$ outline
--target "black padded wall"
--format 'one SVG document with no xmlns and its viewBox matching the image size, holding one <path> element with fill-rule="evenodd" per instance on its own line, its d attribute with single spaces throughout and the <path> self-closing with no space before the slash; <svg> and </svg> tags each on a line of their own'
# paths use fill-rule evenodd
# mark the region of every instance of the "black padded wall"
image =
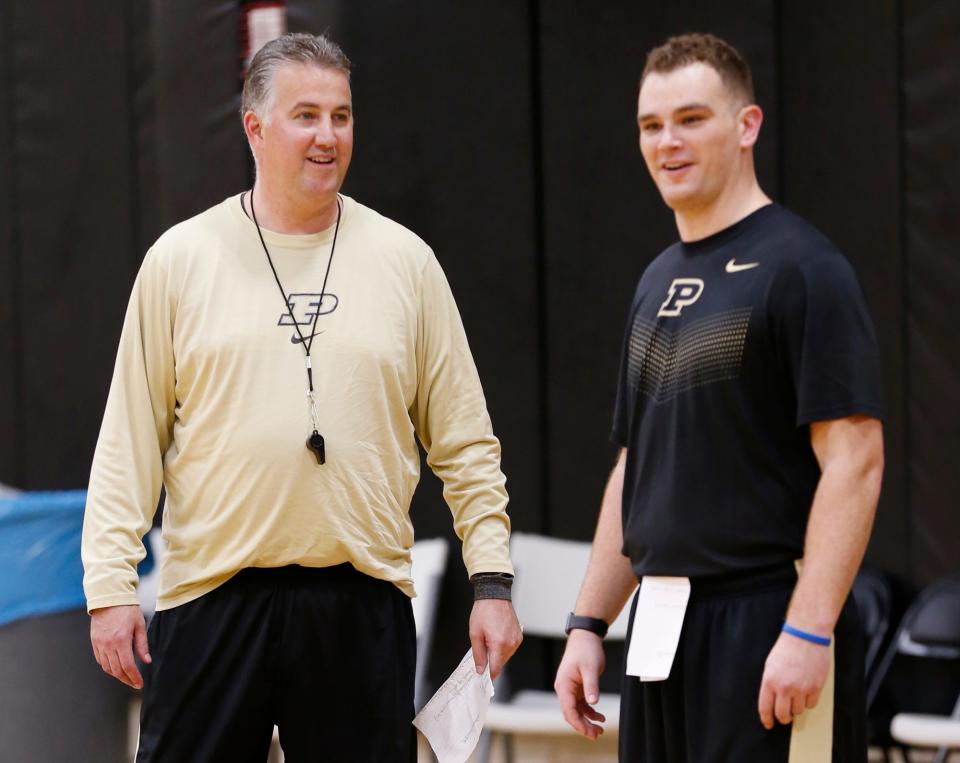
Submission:
<svg viewBox="0 0 960 763">
<path fill-rule="evenodd" d="M 151 122 L 152 139 L 147 141 L 147 151 L 152 153 L 157 233 L 199 212 L 248 187 L 247 150 L 239 115 L 242 64 L 240 54 L 238 2 L 230 0 L 199 2 L 188 0 L 155 0 L 151 5 L 150 28 L 153 77 L 147 84 L 153 110 Z"/>
<path fill-rule="evenodd" d="M 873 315 L 881 351 L 885 402 L 888 416 L 885 425 L 886 466 L 883 492 L 867 562 L 910 577 L 912 547 L 906 525 L 908 502 L 904 471 L 905 437 L 905 286 L 903 274 L 907 262 L 901 240 L 900 107 L 898 92 L 899 33 L 895 0 L 856 0 L 846 3 L 812 0 L 801 7 L 785 2 L 780 25 L 781 49 L 780 99 L 783 107 L 782 202 L 812 221 L 838 244 L 857 270 Z"/>
<path fill-rule="evenodd" d="M 903 102 L 902 156 L 903 180 L 902 194 L 903 234 L 907 264 L 902 276 L 906 307 L 904 372 L 907 391 L 906 411 L 907 537 L 910 550 L 909 576 L 926 581 L 960 565 L 960 533 L 958 529 L 958 503 L 960 480 L 957 457 L 960 452 L 960 340 L 953 310 L 960 287 L 960 103 L 956 97 L 960 89 L 960 4 L 914 0 L 903 4 L 902 98 Z"/>
<path fill-rule="evenodd" d="M 119 334 L 115 306 L 129 289 L 131 259 L 125 255 L 135 246 L 131 221 L 131 128 L 127 111 L 129 87 L 124 14 L 97 12 L 95 4 L 61 4 L 54 13 L 47 5 L 15 0 L 3 4 L 5 75 L 3 100 L 13 156 L 3 166 L 4 206 L 14 217 L 3 264 L 11 279 L 4 282 L 4 299 L 10 294 L 17 314 L 3 332 L 14 326 L 16 357 L 4 357 L 3 367 L 16 366 L 18 414 L 12 440 L 16 452 L 14 477 L 23 486 L 82 485 L 86 481 Z"/>
<path fill-rule="evenodd" d="M 19 342 L 20 301 L 18 294 L 20 255 L 17 224 L 19 217 L 13 183 L 15 174 L 16 144 L 13 83 L 13 37 L 9 15 L 0 5 L 0 432 L 8 433 L 0 439 L 0 482 L 23 484 L 26 477 L 22 450 L 17 446 L 17 435 L 23 430 L 20 405 L 21 373 Z"/>
</svg>

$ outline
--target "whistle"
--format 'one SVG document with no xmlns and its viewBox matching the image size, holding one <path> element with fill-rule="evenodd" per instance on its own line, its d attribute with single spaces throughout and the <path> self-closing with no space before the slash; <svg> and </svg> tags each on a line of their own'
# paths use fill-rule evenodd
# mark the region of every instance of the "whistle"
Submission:
<svg viewBox="0 0 960 763">
<path fill-rule="evenodd" d="M 306 445 L 309 450 L 313 452 L 317 460 L 318 465 L 323 465 L 325 462 L 325 445 L 323 435 L 322 437 L 315 429 L 306 442 Z"/>
</svg>

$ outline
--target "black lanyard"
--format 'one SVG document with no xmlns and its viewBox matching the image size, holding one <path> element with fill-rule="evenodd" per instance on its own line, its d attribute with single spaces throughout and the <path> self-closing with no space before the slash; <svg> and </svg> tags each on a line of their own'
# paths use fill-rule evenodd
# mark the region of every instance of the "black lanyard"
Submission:
<svg viewBox="0 0 960 763">
<path fill-rule="evenodd" d="M 305 352 L 305 359 L 308 382 L 308 397 L 310 405 L 310 413 L 313 430 L 306 443 L 307 448 L 313 452 L 319 465 L 325 464 L 325 447 L 324 438 L 318 433 L 318 420 L 312 373 L 311 350 L 318 318 L 322 307 L 335 249 L 341 219 L 342 207 L 339 195 L 337 197 L 337 218 L 331 247 L 320 296 L 311 326 L 309 338 L 305 339 L 291 308 L 287 293 L 282 286 L 257 220 L 254 207 L 253 194 L 251 190 L 250 197 L 251 216 L 257 230 L 259 238 L 289 316 L 298 335 Z M 241 207 L 244 200 L 241 196 Z"/>
</svg>

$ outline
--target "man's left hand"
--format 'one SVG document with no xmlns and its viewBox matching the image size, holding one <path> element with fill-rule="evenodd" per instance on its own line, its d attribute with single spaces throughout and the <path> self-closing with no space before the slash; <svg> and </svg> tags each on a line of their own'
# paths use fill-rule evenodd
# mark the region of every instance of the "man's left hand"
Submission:
<svg viewBox="0 0 960 763">
<path fill-rule="evenodd" d="M 762 725 L 769 730 L 773 728 L 775 720 L 786 725 L 803 712 L 816 706 L 830 667 L 830 648 L 807 642 L 782 632 L 766 660 L 758 701 L 758 710 Z"/>
<path fill-rule="evenodd" d="M 499 599 L 481 599 L 474 602 L 469 624 L 469 634 L 477 672 L 482 673 L 489 658 L 491 677 L 496 679 L 504 665 L 516 651 L 522 641 L 522 630 L 510 601 Z"/>
</svg>

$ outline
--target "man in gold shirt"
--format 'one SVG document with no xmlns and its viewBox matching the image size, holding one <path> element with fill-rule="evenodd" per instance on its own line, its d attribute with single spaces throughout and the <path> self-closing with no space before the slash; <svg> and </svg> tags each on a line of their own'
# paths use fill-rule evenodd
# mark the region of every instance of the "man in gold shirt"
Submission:
<svg viewBox="0 0 960 763">
<path fill-rule="evenodd" d="M 266 44 L 251 63 L 243 94 L 243 125 L 258 167 L 254 187 L 165 232 L 146 255 L 133 289 L 91 475 L 83 541 L 84 578 L 95 658 L 105 671 L 144 692 L 138 761 L 264 761 L 275 724 L 288 760 L 396 761 L 416 758 L 412 721 L 415 638 L 411 607 L 409 504 L 419 477 L 418 436 L 443 487 L 476 592 L 469 633 L 478 670 L 488 662 L 495 675 L 520 644 L 520 629 L 510 602 L 509 524 L 500 454 L 458 311 L 440 266 L 430 248 L 411 232 L 339 192 L 353 153 L 353 120 L 348 60 L 337 45 L 324 37 L 292 33 Z M 151 525 L 161 486 L 167 488 L 162 531 L 166 549 L 155 616 L 147 633 L 136 596 L 136 565 L 144 554 L 142 538 Z"/>
</svg>

